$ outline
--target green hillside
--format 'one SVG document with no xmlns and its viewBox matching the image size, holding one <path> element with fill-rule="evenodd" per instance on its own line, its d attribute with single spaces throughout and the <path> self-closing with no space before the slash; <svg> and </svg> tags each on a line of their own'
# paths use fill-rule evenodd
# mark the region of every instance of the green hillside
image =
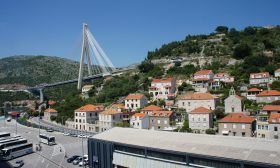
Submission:
<svg viewBox="0 0 280 168">
<path fill-rule="evenodd" d="M 43 56 L 14 56 L 0 59 L 0 84 L 21 84 L 29 86 L 34 86 L 43 83 L 51 83 L 71 79 L 77 78 L 78 75 L 79 63 L 77 62 L 62 58 L 57 57 Z"/>
</svg>

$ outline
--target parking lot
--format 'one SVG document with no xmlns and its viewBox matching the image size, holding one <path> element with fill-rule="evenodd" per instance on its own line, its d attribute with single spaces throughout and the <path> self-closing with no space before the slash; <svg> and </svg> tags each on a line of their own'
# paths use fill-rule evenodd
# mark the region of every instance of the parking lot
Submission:
<svg viewBox="0 0 280 168">
<path fill-rule="evenodd" d="M 87 154 L 87 138 L 82 138 L 67 136 L 60 132 L 46 132 L 45 130 L 41 130 L 41 134 L 42 133 L 50 135 L 55 136 L 57 144 L 53 146 L 49 146 L 45 144 L 42 144 L 42 151 L 35 151 L 35 144 L 38 144 L 39 140 L 39 129 L 23 126 L 17 123 L 13 120 L 10 122 L 6 122 L 6 125 L 2 120 L 0 123 L 0 131 L 4 131 L 9 132 L 13 135 L 20 135 L 24 138 L 33 143 L 34 153 L 24 156 L 8 161 L 8 163 L 13 164 L 17 160 L 23 160 L 24 164 L 23 168 L 50 168 L 61 167 L 70 168 L 79 167 L 78 165 L 74 165 L 71 163 L 67 163 L 67 158 L 73 155 L 78 155 L 82 156 L 83 154 Z M 83 147 L 84 150 L 82 150 L 82 145 Z M 3 165 L 4 163 L 0 163 Z"/>
</svg>

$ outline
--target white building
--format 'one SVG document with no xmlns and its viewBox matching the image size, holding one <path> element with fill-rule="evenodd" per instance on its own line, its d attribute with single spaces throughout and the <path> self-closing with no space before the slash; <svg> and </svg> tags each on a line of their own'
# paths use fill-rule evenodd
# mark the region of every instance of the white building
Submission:
<svg viewBox="0 0 280 168">
<path fill-rule="evenodd" d="M 252 88 L 248 90 L 247 91 L 247 96 L 246 96 L 248 100 L 256 100 L 257 94 L 258 94 L 263 90 L 261 90 L 257 88 Z"/>
<path fill-rule="evenodd" d="M 100 113 L 99 114 L 99 132 L 102 132 L 110 129 L 115 126 L 116 123 L 119 123 L 123 121 L 122 118 L 122 112 L 117 111 L 117 110 L 112 109 L 108 109 Z"/>
<path fill-rule="evenodd" d="M 232 87 L 229 93 L 229 97 L 226 98 L 224 103 L 225 105 L 225 113 L 230 113 L 237 112 L 239 113 L 244 111 L 243 107 L 244 105 L 241 97 L 235 94 L 235 91 L 233 87 Z"/>
<path fill-rule="evenodd" d="M 137 129 L 148 129 L 149 127 L 149 115 L 144 113 L 136 113 L 131 117 L 130 122 L 130 126 Z"/>
<path fill-rule="evenodd" d="M 86 105 L 81 107 L 75 110 L 75 114 L 74 118 L 75 126 L 76 129 L 81 130 L 89 131 L 93 131 L 92 128 L 89 130 L 88 125 L 89 124 L 97 124 L 99 117 L 98 117 L 100 112 L 104 111 L 104 106 L 102 105 L 96 105 L 88 104 Z"/>
<path fill-rule="evenodd" d="M 201 130 L 203 133 L 206 129 L 213 128 L 213 117 L 214 119 L 213 111 L 209 109 L 203 107 L 199 107 L 193 110 L 189 113 L 189 127 L 193 130 Z"/>
<path fill-rule="evenodd" d="M 134 110 L 143 108 L 148 102 L 148 101 L 147 97 L 143 94 L 137 93 L 133 94 L 129 94 L 125 99 L 125 109 L 127 109 Z"/>
<path fill-rule="evenodd" d="M 218 73 L 214 75 L 213 82 L 211 84 L 213 89 L 217 89 L 222 87 L 222 83 L 230 83 L 234 82 L 234 77 L 229 75 L 228 73 Z"/>
<path fill-rule="evenodd" d="M 213 74 L 212 70 L 202 70 L 200 71 L 199 71 L 195 73 L 192 81 L 192 85 L 195 89 L 195 91 L 200 92 L 207 92 L 211 82 L 212 82 L 214 76 L 214 72 Z"/>
<path fill-rule="evenodd" d="M 153 99 L 160 99 L 165 100 L 169 98 L 167 97 L 174 97 L 176 90 L 176 80 L 173 78 L 164 78 L 162 79 L 153 79 L 151 83 L 151 87 L 149 87 L 149 93 Z"/>
<path fill-rule="evenodd" d="M 92 89 L 93 87 L 93 85 L 84 85 L 82 88 L 82 93 L 86 93 Z"/>
<path fill-rule="evenodd" d="M 260 73 L 251 73 L 250 76 L 250 84 L 253 85 L 257 85 L 261 84 L 265 85 L 270 82 L 270 76 L 268 72 L 262 72 Z"/>
<path fill-rule="evenodd" d="M 45 110 L 44 113 L 44 119 L 50 121 L 51 121 L 51 116 L 53 116 L 57 117 L 58 113 L 55 109 L 49 108 Z"/>
<path fill-rule="evenodd" d="M 274 75 L 276 78 L 280 78 L 280 68 L 276 70 L 275 69 Z"/>
<path fill-rule="evenodd" d="M 280 92 L 276 90 L 265 90 L 263 91 L 256 96 L 256 102 L 259 103 L 271 103 L 275 101 L 280 100 Z"/>
<path fill-rule="evenodd" d="M 213 110 L 215 109 L 218 98 L 209 93 L 188 93 L 178 98 L 178 107 L 180 108 L 184 108 L 186 111 L 188 113 L 195 109 L 195 108 L 202 107 Z"/>
</svg>

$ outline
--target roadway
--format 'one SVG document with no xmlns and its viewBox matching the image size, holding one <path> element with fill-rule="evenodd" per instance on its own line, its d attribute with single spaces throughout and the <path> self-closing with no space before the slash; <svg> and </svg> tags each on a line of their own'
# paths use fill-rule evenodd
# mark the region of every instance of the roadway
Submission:
<svg viewBox="0 0 280 168">
<path fill-rule="evenodd" d="M 21 135 L 22 137 L 27 139 L 28 141 L 33 143 L 34 149 L 34 153 L 27 155 L 11 160 L 6 163 L 4 162 L 0 163 L 0 168 L 9 168 L 8 163 L 14 164 L 16 160 L 23 160 L 25 164 L 24 164 L 23 168 L 59 168 L 57 167 L 66 168 L 71 168 L 78 167 L 78 165 L 74 165 L 71 163 L 67 163 L 67 158 L 65 158 L 65 152 L 68 157 L 75 155 L 82 155 L 82 142 L 84 149 L 84 154 L 87 154 L 87 139 L 84 139 L 75 137 L 65 136 L 59 132 L 54 132 L 50 133 L 45 131 L 46 130 L 41 130 L 42 133 L 44 133 L 55 136 L 57 145 L 51 146 L 46 145 L 42 144 L 42 151 L 35 151 L 35 147 L 39 140 L 38 136 L 39 130 L 35 128 L 25 126 L 18 124 L 13 120 L 10 122 L 6 122 L 6 125 L 4 125 L 4 121 L 0 121 L 0 131 L 5 131 L 9 132 L 13 135 L 16 135 L 16 124 L 17 126 L 17 135 Z"/>
</svg>

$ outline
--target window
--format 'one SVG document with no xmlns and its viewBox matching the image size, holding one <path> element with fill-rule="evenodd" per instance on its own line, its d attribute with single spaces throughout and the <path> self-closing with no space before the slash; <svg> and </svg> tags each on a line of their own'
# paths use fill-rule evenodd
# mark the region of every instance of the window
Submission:
<svg viewBox="0 0 280 168">
<path fill-rule="evenodd" d="M 167 120 L 164 120 L 164 124 L 167 124 Z"/>
<path fill-rule="evenodd" d="M 245 124 L 242 124 L 242 129 L 245 129 Z"/>
<path fill-rule="evenodd" d="M 232 107 L 232 112 L 234 112 L 234 107 Z"/>
<path fill-rule="evenodd" d="M 278 127 L 275 126 L 274 129 L 274 131 L 278 131 Z"/>
<path fill-rule="evenodd" d="M 261 129 L 261 125 L 258 125 L 258 129 Z"/>
<path fill-rule="evenodd" d="M 134 121 L 133 123 L 133 127 L 135 125 Z"/>
<path fill-rule="evenodd" d="M 182 106 L 185 106 L 185 102 L 182 102 Z"/>
<path fill-rule="evenodd" d="M 158 130 L 159 129 L 162 127 L 158 126 Z"/>
<path fill-rule="evenodd" d="M 190 102 L 188 102 L 188 106 L 190 106 Z"/>
<path fill-rule="evenodd" d="M 201 165 L 202 168 L 202 166 L 209 167 L 226 168 L 240 168 L 240 163 L 232 163 L 224 161 L 214 160 L 207 159 L 203 158 L 200 158 L 191 156 L 189 158 L 189 163 L 197 165 Z"/>
<path fill-rule="evenodd" d="M 263 135 L 260 137 L 265 138 L 265 134 L 261 134 Z"/>
<path fill-rule="evenodd" d="M 236 127 L 235 123 L 234 125 L 233 123 L 233 129 L 237 128 Z"/>
<path fill-rule="evenodd" d="M 139 126 L 139 122 L 137 122 L 137 126 Z"/>
<path fill-rule="evenodd" d="M 90 118 L 92 115 L 92 113 L 90 113 Z"/>
<path fill-rule="evenodd" d="M 233 132 L 233 136 L 236 136 L 236 132 Z"/>
<path fill-rule="evenodd" d="M 81 123 L 81 119 L 79 119 L 79 123 Z"/>
<path fill-rule="evenodd" d="M 125 146 L 118 145 L 114 145 L 115 150 L 126 152 L 131 153 L 142 155 L 146 154 L 145 153 L 145 150 L 143 149 L 136 148 Z"/>
<path fill-rule="evenodd" d="M 147 152 L 147 156 L 150 157 L 162 159 L 181 162 L 186 162 L 186 157 L 183 153 L 182 155 L 178 154 L 173 154 L 165 152 L 153 151 L 148 150 Z"/>
<path fill-rule="evenodd" d="M 75 113 L 76 116 L 78 116 L 78 113 Z"/>
<path fill-rule="evenodd" d="M 154 122 L 153 118 L 152 121 L 151 119 L 152 123 Z"/>
<path fill-rule="evenodd" d="M 158 124 L 160 124 L 160 120 L 158 120 Z"/>
<path fill-rule="evenodd" d="M 224 124 L 224 128 L 227 128 L 227 124 Z"/>
<path fill-rule="evenodd" d="M 135 104 L 135 107 L 138 107 L 138 104 Z"/>
<path fill-rule="evenodd" d="M 245 135 L 245 132 L 242 132 L 242 137 L 246 136 Z"/>
</svg>

